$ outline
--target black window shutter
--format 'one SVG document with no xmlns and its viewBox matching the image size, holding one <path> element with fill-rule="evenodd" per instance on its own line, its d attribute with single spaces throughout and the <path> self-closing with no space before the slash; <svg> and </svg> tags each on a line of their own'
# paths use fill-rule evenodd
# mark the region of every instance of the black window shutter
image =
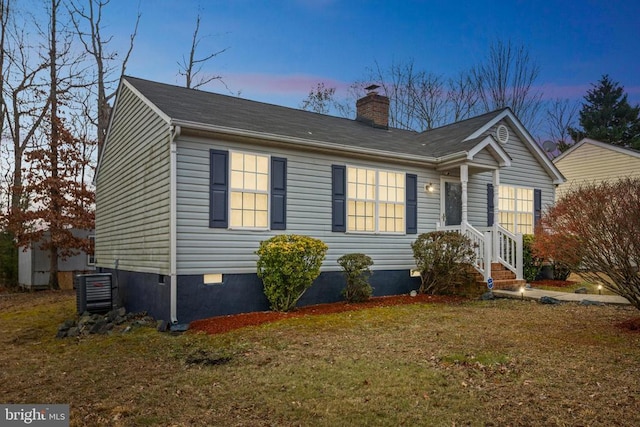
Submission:
<svg viewBox="0 0 640 427">
<path fill-rule="evenodd" d="M 537 227 L 541 218 L 542 210 L 542 198 L 541 189 L 534 189 L 534 227 Z"/>
<path fill-rule="evenodd" d="M 342 165 L 332 165 L 332 232 L 346 232 L 346 167 Z"/>
<path fill-rule="evenodd" d="M 406 192 L 406 234 L 417 234 L 417 175 L 413 174 L 407 174 L 405 186 Z"/>
<path fill-rule="evenodd" d="M 228 201 L 228 151 L 212 150 L 210 152 L 210 222 L 209 226 L 212 228 L 228 228 L 228 209 L 227 205 Z"/>
<path fill-rule="evenodd" d="M 494 215 L 495 211 L 494 202 L 494 188 L 493 184 L 489 183 L 487 185 L 487 226 L 493 226 L 494 222 Z"/>
<path fill-rule="evenodd" d="M 286 198 L 287 158 L 271 157 L 271 230 L 286 230 Z"/>
</svg>

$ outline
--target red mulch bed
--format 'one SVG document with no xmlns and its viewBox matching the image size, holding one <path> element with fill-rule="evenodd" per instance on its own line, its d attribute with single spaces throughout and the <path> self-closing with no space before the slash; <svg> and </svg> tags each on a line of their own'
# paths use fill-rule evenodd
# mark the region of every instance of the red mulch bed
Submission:
<svg viewBox="0 0 640 427">
<path fill-rule="evenodd" d="M 193 331 L 201 331 L 210 334 L 216 334 L 223 333 L 248 326 L 254 326 L 283 319 L 314 315 L 344 312 L 376 307 L 381 307 L 405 304 L 426 303 L 457 303 L 467 300 L 466 298 L 453 296 L 429 295 L 419 294 L 414 297 L 406 295 L 379 297 L 374 297 L 365 302 L 357 303 L 338 302 L 300 307 L 291 312 L 286 313 L 270 311 L 246 313 L 202 319 L 191 322 L 189 329 Z"/>
</svg>

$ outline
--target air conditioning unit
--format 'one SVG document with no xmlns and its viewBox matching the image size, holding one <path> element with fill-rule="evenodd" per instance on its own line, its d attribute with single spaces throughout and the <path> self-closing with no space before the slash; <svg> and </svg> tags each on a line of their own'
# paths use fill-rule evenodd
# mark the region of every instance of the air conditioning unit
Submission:
<svg viewBox="0 0 640 427">
<path fill-rule="evenodd" d="M 94 313 L 105 313 L 112 310 L 113 304 L 112 279 L 111 273 L 97 273 L 95 274 L 89 274 L 79 275 L 75 277 L 76 292 L 77 300 L 77 308 L 79 315 L 85 312 Z"/>
</svg>

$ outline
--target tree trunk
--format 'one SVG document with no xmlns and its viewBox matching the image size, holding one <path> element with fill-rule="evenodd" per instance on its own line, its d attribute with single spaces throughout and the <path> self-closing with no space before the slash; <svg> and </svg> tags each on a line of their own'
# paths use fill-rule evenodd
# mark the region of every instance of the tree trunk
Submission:
<svg viewBox="0 0 640 427">
<path fill-rule="evenodd" d="M 59 119 L 57 115 L 58 101 L 57 54 L 56 36 L 57 10 L 59 4 L 59 0 L 52 0 L 50 43 L 50 85 L 51 123 L 50 146 L 49 153 L 51 168 L 51 174 L 49 186 L 51 218 L 49 225 L 50 236 L 51 240 L 50 249 L 50 266 L 49 289 L 59 289 L 58 277 L 58 247 L 56 243 L 56 238 L 61 231 L 60 228 L 62 225 L 58 219 L 60 212 L 60 192 L 58 186 L 58 165 L 59 133 Z"/>
<path fill-rule="evenodd" d="M 50 251 L 50 266 L 49 271 L 50 269 L 49 282 L 49 288 L 57 290 L 60 289 L 58 278 L 58 250 L 56 246 L 52 244 Z"/>
</svg>

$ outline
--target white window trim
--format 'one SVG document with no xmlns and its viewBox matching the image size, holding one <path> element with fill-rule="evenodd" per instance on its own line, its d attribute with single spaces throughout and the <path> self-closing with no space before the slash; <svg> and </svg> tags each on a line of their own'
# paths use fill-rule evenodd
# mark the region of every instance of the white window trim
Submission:
<svg viewBox="0 0 640 427">
<path fill-rule="evenodd" d="M 500 209 L 500 205 L 498 205 L 499 212 L 503 212 L 510 213 L 514 214 L 514 233 L 517 234 L 519 233 L 524 234 L 532 234 L 535 230 L 535 191 L 534 187 L 531 187 L 515 185 L 500 183 L 499 189 L 504 188 L 513 188 L 516 190 L 514 196 L 514 210 L 508 210 Z M 517 190 L 519 189 L 530 190 L 532 194 L 532 200 L 531 198 L 532 207 L 530 212 L 518 211 L 517 208 Z M 524 214 L 531 214 L 532 222 L 532 233 L 522 233 L 518 228 L 517 214 Z M 500 203 L 500 195 L 498 198 L 498 203 Z"/>
<path fill-rule="evenodd" d="M 88 238 L 89 240 L 93 240 L 94 243 L 93 244 L 94 254 L 92 255 L 88 253 L 87 254 L 87 266 L 90 266 L 95 267 L 96 263 L 95 254 L 95 235 L 89 235 Z M 93 262 L 91 262 L 91 260 L 93 257 Z"/>
<path fill-rule="evenodd" d="M 270 231 L 271 218 L 271 155 L 267 154 L 240 150 L 229 150 L 228 171 L 228 193 L 227 198 L 229 230 L 262 231 Z M 233 226 L 231 218 L 232 218 L 231 214 L 232 210 L 231 205 L 231 196 L 234 191 L 247 192 L 245 189 L 237 189 L 232 186 L 232 159 L 233 153 L 236 153 L 246 155 L 253 155 L 267 158 L 267 192 L 249 190 L 248 192 L 255 194 L 267 194 L 267 223 L 266 227 Z"/>
<path fill-rule="evenodd" d="M 386 235 L 406 235 L 406 203 L 406 172 L 398 170 L 379 168 L 368 166 L 360 166 L 347 163 L 345 172 L 346 196 L 346 233 L 351 234 L 362 234 L 371 235 L 375 234 Z M 348 176 L 350 168 L 370 170 L 375 171 L 375 184 L 374 189 L 375 193 L 374 208 L 374 221 L 375 229 L 371 231 L 349 230 L 349 201 L 366 201 L 369 199 L 361 199 L 349 196 L 349 186 Z M 393 173 L 402 175 L 404 180 L 404 200 L 402 203 L 404 210 L 403 218 L 404 224 L 403 230 L 399 232 L 379 231 L 379 205 L 381 202 L 379 199 L 379 173 L 381 172 Z"/>
</svg>

